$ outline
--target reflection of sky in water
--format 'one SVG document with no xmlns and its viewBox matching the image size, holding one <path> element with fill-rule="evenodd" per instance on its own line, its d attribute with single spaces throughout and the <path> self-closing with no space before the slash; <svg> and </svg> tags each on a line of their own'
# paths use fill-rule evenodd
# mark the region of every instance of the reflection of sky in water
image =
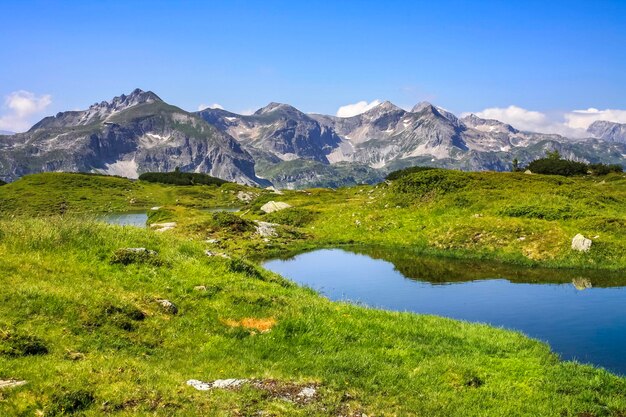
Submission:
<svg viewBox="0 0 626 417">
<path fill-rule="evenodd" d="M 548 342 L 554 350 L 565 359 L 572 359 L 595 364 L 626 376 L 626 289 L 622 287 L 590 288 L 579 292 L 572 283 L 562 284 L 526 284 L 512 283 L 504 279 L 495 279 L 437 285 L 405 278 L 391 263 L 336 249 L 316 251 L 299 255 L 289 260 L 274 260 L 264 263 L 265 267 L 299 283 L 317 290 L 334 300 L 349 300 L 384 309 L 432 314 L 494 325 L 519 330 L 532 337 Z M 584 276 L 583 272 L 576 275 Z"/>
<path fill-rule="evenodd" d="M 97 217 L 98 220 L 111 224 L 127 226 L 126 225 L 142 227 L 146 227 L 147 215 L 144 211 L 140 213 L 118 213 L 104 214 Z"/>
</svg>

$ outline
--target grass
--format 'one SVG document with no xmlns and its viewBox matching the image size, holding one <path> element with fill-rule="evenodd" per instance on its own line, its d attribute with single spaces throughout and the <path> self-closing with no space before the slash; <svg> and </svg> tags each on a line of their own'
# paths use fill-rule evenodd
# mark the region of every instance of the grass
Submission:
<svg viewBox="0 0 626 417">
<path fill-rule="evenodd" d="M 430 316 L 388 312 L 330 302 L 244 260 L 204 256 L 206 244 L 138 228 L 109 226 L 63 217 L 0 221 L 0 266 L 3 272 L 0 294 L 0 328 L 4 337 L 0 338 L 0 379 L 21 379 L 29 382 L 23 386 L 0 391 L 0 415 L 55 415 L 77 413 L 84 415 L 216 415 L 277 415 L 328 416 L 365 414 L 372 415 L 475 416 L 552 416 L 623 416 L 626 411 L 626 381 L 594 367 L 562 362 L 545 345 L 514 332 Z M 318 384 L 319 395 L 308 404 L 288 403 L 255 387 L 199 392 L 184 383 L 189 379 L 212 380 L 227 377 L 269 379 L 286 384 Z M 125 265 L 110 262 L 118 248 L 143 247 L 156 251 L 163 263 L 136 262 Z M 168 299 L 178 307 L 177 315 L 163 308 L 156 300 Z M 6 345 L 17 346 L 7 353 Z"/>
<path fill-rule="evenodd" d="M 626 270 L 626 179 L 622 174 L 599 178 L 565 178 L 519 174 L 473 173 L 431 170 L 408 174 L 389 183 L 329 190 L 286 191 L 283 195 L 233 184 L 214 186 L 170 186 L 103 176 L 53 173 L 27 176 L 0 189 L 0 379 L 28 380 L 26 385 L 0 391 L 0 415 L 198 415 L 312 415 L 529 416 L 626 416 L 626 381 L 600 369 L 561 361 L 547 346 L 515 332 L 430 316 L 380 311 L 329 301 L 257 266 L 253 259 L 322 247 L 346 246 L 391 260 L 407 276 L 420 276 L 421 267 L 402 255 L 408 252 L 460 258 L 446 266 L 453 279 L 464 280 L 468 267 L 479 278 L 493 269 L 486 260 L 530 266 L 541 281 L 547 268 L 587 268 L 599 270 L 593 286 L 622 285 L 618 272 Z M 84 214 L 152 208 L 148 222 L 176 221 L 176 228 L 163 234 L 140 228 L 109 226 L 89 220 Z M 258 387 L 273 384 L 283 387 L 318 385 L 319 395 L 309 403 L 287 402 Z M 197 391 L 185 384 L 188 379 L 210 380 L 233 377 L 265 381 L 235 390 Z M 595 241 L 587 254 L 571 251 L 571 238 L 581 232 Z M 258 209 L 268 200 L 285 201 L 294 207 L 268 215 Z M 275 223 L 275 237 L 258 236 L 255 220 Z M 208 212 L 206 208 L 242 206 L 239 213 Z M 562 270 L 548 280 L 558 282 L 571 280 L 570 270 Z M 249 204 L 239 200 L 241 192 L 253 197 Z M 123 248 L 145 248 L 157 253 L 127 251 Z M 230 255 L 206 257 L 204 250 Z M 162 300 L 170 300 L 177 308 L 169 308 Z"/>
</svg>

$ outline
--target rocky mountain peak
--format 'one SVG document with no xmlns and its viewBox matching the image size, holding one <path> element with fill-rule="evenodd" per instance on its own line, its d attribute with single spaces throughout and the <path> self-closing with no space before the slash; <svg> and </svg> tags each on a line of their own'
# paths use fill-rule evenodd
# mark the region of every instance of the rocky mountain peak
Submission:
<svg viewBox="0 0 626 417">
<path fill-rule="evenodd" d="M 431 104 L 432 103 L 426 101 L 422 101 L 415 105 L 411 110 L 412 113 L 416 113 L 420 112 L 424 110 L 431 110 L 435 109 L 435 106 Z"/>
<path fill-rule="evenodd" d="M 594 122 L 587 128 L 587 132 L 594 136 L 594 137 L 613 142 L 626 143 L 626 124 L 600 120 Z"/>
<path fill-rule="evenodd" d="M 499 121 L 494 119 L 484 119 L 479 117 L 474 114 L 470 114 L 462 118 L 461 120 L 465 125 L 483 132 L 508 133 L 517 133 L 518 131 L 510 125 Z"/>
<path fill-rule="evenodd" d="M 406 113 L 403 109 L 397 106 L 389 101 L 385 101 L 381 103 L 362 114 L 373 118 L 377 118 L 381 116 L 390 113 L 395 112 Z"/>
<path fill-rule="evenodd" d="M 294 112 L 301 113 L 296 108 L 290 105 L 282 103 L 272 102 L 265 106 L 261 108 L 254 113 L 254 115 L 262 115 L 277 111 L 280 111 L 294 113 Z"/>
</svg>

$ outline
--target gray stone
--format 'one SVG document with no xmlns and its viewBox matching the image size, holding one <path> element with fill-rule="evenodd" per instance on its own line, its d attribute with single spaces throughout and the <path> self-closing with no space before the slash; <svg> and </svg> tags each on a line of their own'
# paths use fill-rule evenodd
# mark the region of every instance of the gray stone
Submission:
<svg viewBox="0 0 626 417">
<path fill-rule="evenodd" d="M 276 233 L 275 227 L 279 225 L 272 223 L 259 221 L 255 221 L 256 225 L 257 224 L 256 228 L 256 232 L 259 236 L 267 238 L 268 237 L 273 237 L 277 236 L 277 231 Z"/>
<path fill-rule="evenodd" d="M 10 379 L 8 380 L 1 380 L 0 378 L 0 389 L 4 389 L 11 388 L 24 385 L 28 382 L 27 381 Z"/>
<path fill-rule="evenodd" d="M 156 302 L 161 305 L 164 311 L 170 314 L 176 315 L 178 313 L 178 309 L 176 305 L 170 301 L 165 299 L 157 299 Z"/>
<path fill-rule="evenodd" d="M 584 237 L 582 234 L 578 234 L 573 238 L 572 242 L 571 247 L 574 250 L 582 252 L 588 252 L 590 249 L 592 245 L 592 240 Z"/>
</svg>

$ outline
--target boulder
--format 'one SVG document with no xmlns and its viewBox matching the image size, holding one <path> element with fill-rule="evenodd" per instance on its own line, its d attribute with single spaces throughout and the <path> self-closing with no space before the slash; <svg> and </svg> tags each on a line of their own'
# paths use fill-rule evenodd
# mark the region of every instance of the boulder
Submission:
<svg viewBox="0 0 626 417">
<path fill-rule="evenodd" d="M 156 251 L 151 250 L 141 247 L 137 248 L 122 248 L 118 249 L 114 252 L 110 262 L 114 264 L 118 263 L 119 264 L 128 265 L 134 263 L 148 262 L 157 265 L 160 263 L 157 256 L 158 255 Z"/>
<path fill-rule="evenodd" d="M 256 233 L 262 237 L 273 237 L 277 236 L 277 231 L 276 233 L 275 227 L 279 225 L 272 223 L 259 221 L 255 221 L 256 225 L 257 223 L 256 229 Z"/>
<path fill-rule="evenodd" d="M 266 213 L 270 213 L 278 211 L 292 207 L 289 204 L 282 202 L 269 201 L 261 207 L 261 210 Z"/>
<path fill-rule="evenodd" d="M 157 299 L 156 302 L 161 305 L 164 311 L 170 314 L 176 315 L 178 313 L 178 309 L 177 306 L 170 301 L 165 299 Z"/>
<path fill-rule="evenodd" d="M 255 198 L 256 197 L 254 193 L 249 192 L 239 191 L 236 196 L 237 198 L 238 199 L 243 202 L 249 202 Z"/>
<path fill-rule="evenodd" d="M 155 230 L 153 231 L 159 232 L 163 232 L 175 228 L 177 224 L 176 222 L 165 222 L 163 223 L 152 223 L 150 227 Z"/>
<path fill-rule="evenodd" d="M 574 278 L 572 281 L 573 286 L 578 290 L 580 291 L 592 288 L 592 284 L 590 280 L 585 278 Z"/>
<path fill-rule="evenodd" d="M 571 248 L 574 250 L 582 252 L 588 252 L 590 249 L 592 244 L 592 240 L 585 237 L 581 234 L 577 234 L 573 239 L 572 241 Z"/>
</svg>

